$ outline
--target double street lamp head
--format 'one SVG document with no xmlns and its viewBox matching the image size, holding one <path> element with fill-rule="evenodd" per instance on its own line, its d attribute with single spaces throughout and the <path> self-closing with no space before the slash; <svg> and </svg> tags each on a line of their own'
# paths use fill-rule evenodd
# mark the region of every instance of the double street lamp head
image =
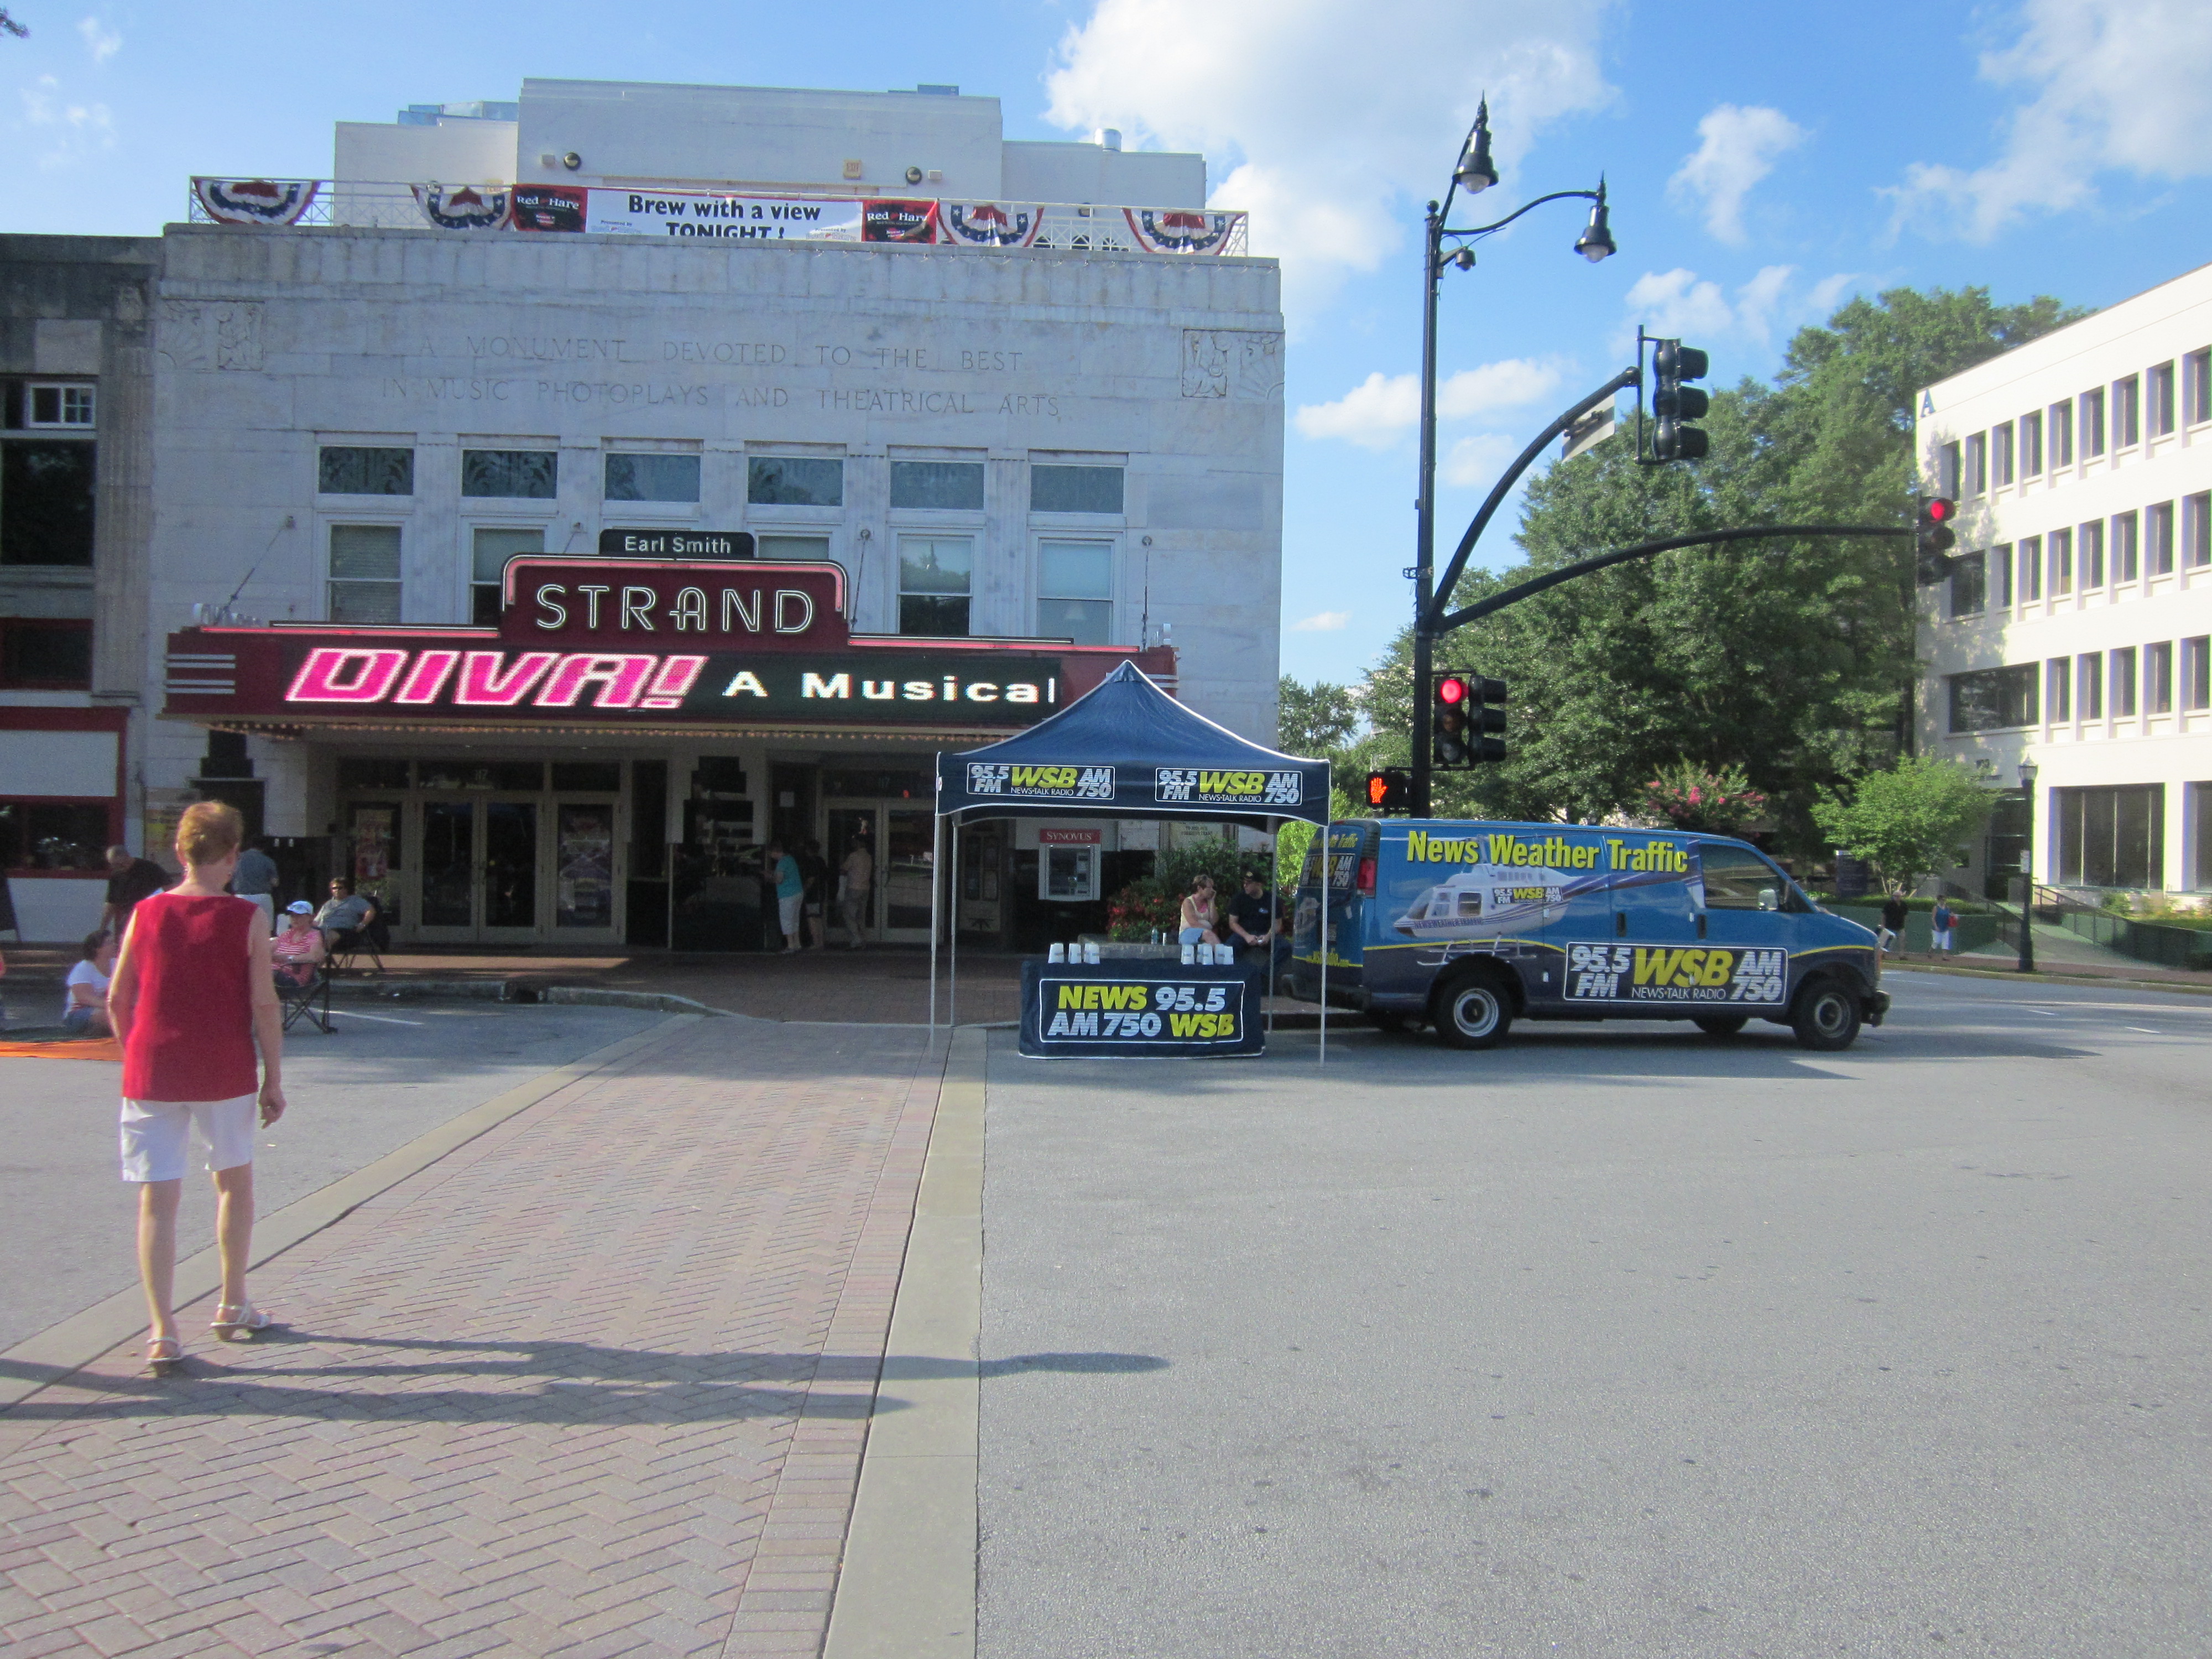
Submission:
<svg viewBox="0 0 2212 1659">
<path fill-rule="evenodd" d="M 1487 123 L 1486 97 L 1480 105 L 1475 124 L 1466 142 L 1453 175 L 1457 186 L 1472 196 L 1498 184 L 1498 175 L 1491 155 L 1491 136 Z"/>
<path fill-rule="evenodd" d="M 1617 246 L 1610 232 L 1604 185 L 1601 179 L 1588 222 L 1574 246 L 1576 251 L 1591 263 L 1599 263 L 1618 252 Z"/>
</svg>

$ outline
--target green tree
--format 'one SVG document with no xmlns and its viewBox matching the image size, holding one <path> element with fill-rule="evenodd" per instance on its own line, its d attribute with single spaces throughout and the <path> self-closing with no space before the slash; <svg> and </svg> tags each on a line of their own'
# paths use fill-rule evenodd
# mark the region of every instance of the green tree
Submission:
<svg viewBox="0 0 2212 1659">
<path fill-rule="evenodd" d="M 1511 693 L 1506 764 L 1438 777 L 1437 811 L 1588 820 L 1643 810 L 1644 785 L 1665 769 L 1686 763 L 1719 774 L 1740 769 L 1769 803 L 1783 848 L 1808 852 L 1820 845 L 1812 813 L 1820 789 L 1892 760 L 1909 741 L 1913 678 L 1914 580 L 1909 542 L 1820 539 L 1681 550 L 1579 579 L 1459 631 L 1438 646 L 1437 666 L 1469 668 L 1507 681 Z M 1983 289 L 1856 298 L 1793 339 L 1772 384 L 1747 380 L 1713 397 L 1709 458 L 1692 467 L 1638 467 L 1627 441 L 1618 439 L 1530 480 L 1516 539 L 1526 562 L 1504 572 L 1468 572 L 1454 597 L 1462 605 L 1529 575 L 1635 542 L 1762 521 L 1909 523 L 1913 476 L 1912 403 L 1917 389 L 2081 315 L 2046 297 L 1998 307 Z M 1412 712 L 1409 638 L 1402 635 L 1364 688 L 1369 719 L 1401 764 Z"/>
<path fill-rule="evenodd" d="M 1279 682 L 1278 748 L 1284 752 L 1310 758 L 1326 758 L 1347 748 L 1364 724 L 1357 694 L 1349 687 L 1317 679 L 1310 686 L 1285 675 Z"/>
<path fill-rule="evenodd" d="M 1932 757 L 1903 758 L 1893 769 L 1867 774 L 1849 793 L 1824 788 L 1814 811 L 1820 827 L 1834 846 L 1873 862 L 1891 892 L 1909 895 L 1930 876 L 1950 867 L 1959 848 L 1968 844 L 1986 822 L 1993 805 L 1992 796 L 1967 766 Z"/>
</svg>

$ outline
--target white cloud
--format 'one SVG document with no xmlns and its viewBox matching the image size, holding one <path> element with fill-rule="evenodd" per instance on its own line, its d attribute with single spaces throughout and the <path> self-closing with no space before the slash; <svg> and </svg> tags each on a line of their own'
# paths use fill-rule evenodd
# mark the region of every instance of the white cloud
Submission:
<svg viewBox="0 0 2212 1659">
<path fill-rule="evenodd" d="M 120 34 L 100 21 L 97 18 L 88 16 L 79 21 L 77 27 L 95 64 L 103 63 L 119 51 L 123 44 Z"/>
<path fill-rule="evenodd" d="M 1628 318 L 1614 344 L 1624 352 L 1632 347 L 1635 325 L 1640 322 L 1650 334 L 1700 341 L 1734 334 L 1767 345 L 1779 331 L 1826 319 L 1859 279 L 1854 272 L 1834 273 L 1802 291 L 1796 285 L 1797 267 L 1786 265 L 1765 265 L 1729 297 L 1715 281 L 1699 279 L 1696 273 L 1682 267 L 1663 273 L 1647 272 L 1632 285 L 1626 298 Z"/>
<path fill-rule="evenodd" d="M 1457 440 L 1443 459 L 1440 469 L 1446 484 L 1467 489 L 1491 485 L 1526 445 L 1527 441 L 1500 433 L 1482 433 Z"/>
<path fill-rule="evenodd" d="M 1293 420 L 1302 435 L 1314 439 L 1337 438 L 1370 449 L 1387 449 L 1419 422 L 1419 392 L 1418 378 L 1411 374 L 1387 377 L 1377 370 L 1337 401 L 1299 407 Z M 1509 359 L 1458 372 L 1440 381 L 1437 390 L 1437 411 L 1441 419 L 1468 419 L 1534 403 L 1554 391 L 1564 378 L 1563 366 L 1553 361 Z"/>
<path fill-rule="evenodd" d="M 1251 211 L 1253 251 L 1284 260 L 1285 309 L 1296 322 L 1321 307 L 1351 273 L 1374 270 L 1403 247 L 1399 201 L 1440 194 L 1480 95 L 1489 93 L 1498 162 L 1509 179 L 1544 125 L 1604 104 L 1612 95 L 1599 67 L 1599 36 L 1610 0 L 1558 0 L 1541 9 L 1504 0 L 1097 0 L 1087 21 L 1068 30 L 1048 77 L 1048 118 L 1066 129 L 1121 128 L 1133 142 L 1206 152 L 1212 166 L 1215 204 Z"/>
<path fill-rule="evenodd" d="M 1346 628 L 1352 614 L 1348 611 L 1323 611 L 1290 624 L 1292 631 L 1312 632 L 1327 632 L 1341 631 Z"/>
<path fill-rule="evenodd" d="M 39 134 L 39 164 L 44 168 L 59 167 L 114 144 L 111 112 L 103 103 L 75 103 L 64 96 L 58 79 L 52 74 L 43 74 L 32 85 L 21 89 L 24 125 Z"/>
<path fill-rule="evenodd" d="M 1727 244 L 1740 245 L 1746 240 L 1741 212 L 1749 191 L 1772 171 L 1778 157 L 1802 143 L 1808 134 L 1775 108 L 1723 104 L 1715 107 L 1698 124 L 1701 143 L 1669 181 L 1669 194 L 1678 200 L 1694 198 L 1702 200 L 1706 226 L 1712 234 Z"/>
<path fill-rule="evenodd" d="M 1990 82 L 2033 89 L 2009 120 L 2004 151 L 1997 159 L 1972 172 L 1946 164 L 1914 163 L 1902 184 L 1886 191 L 1895 205 L 1892 230 L 1908 225 L 1985 242 L 2032 211 L 2052 212 L 2082 205 L 2094 198 L 2096 173 L 2111 168 L 2148 177 L 2179 179 L 2212 174 L 2212 124 L 2205 120 L 2204 86 L 2212 77 L 2212 9 L 2199 0 L 2027 0 L 2020 13 L 2020 36 L 2008 48 L 1983 56 L 1979 73 Z"/>
</svg>

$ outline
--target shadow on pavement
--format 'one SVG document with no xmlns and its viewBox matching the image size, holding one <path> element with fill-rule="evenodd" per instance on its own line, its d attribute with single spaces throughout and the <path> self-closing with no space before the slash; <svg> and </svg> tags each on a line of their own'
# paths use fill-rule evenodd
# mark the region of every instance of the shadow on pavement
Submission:
<svg viewBox="0 0 2212 1659">
<path fill-rule="evenodd" d="M 793 1416 L 813 1382 L 883 1382 L 1045 1373 L 1128 1374 L 1163 1370 L 1170 1362 L 1158 1356 L 1111 1352 L 1039 1352 L 978 1363 L 927 1356 L 726 1352 L 678 1353 L 568 1341 L 501 1342 L 345 1337 L 328 1339 L 349 1349 L 397 1350 L 392 1362 L 303 1364 L 323 1339 L 310 1332 L 281 1328 L 256 1340 L 252 1350 L 276 1363 L 236 1366 L 204 1352 L 188 1352 L 182 1376 L 166 1379 L 84 1371 L 67 1376 L 70 1389 L 94 1398 L 30 1399 L 7 1412 L 9 1418 L 52 1420 L 99 1417 L 312 1417 L 337 1421 L 522 1421 L 569 1425 L 610 1420 L 666 1425 Z M 810 1416 L 856 1419 L 907 1407 L 896 1398 L 857 1392 L 822 1395 L 807 1405 Z M 47 1368 L 0 1361 L 0 1376 L 62 1381 Z M 484 1388 L 422 1389 L 424 1380 L 481 1378 Z M 382 1383 L 367 1390 L 342 1384 Z"/>
</svg>

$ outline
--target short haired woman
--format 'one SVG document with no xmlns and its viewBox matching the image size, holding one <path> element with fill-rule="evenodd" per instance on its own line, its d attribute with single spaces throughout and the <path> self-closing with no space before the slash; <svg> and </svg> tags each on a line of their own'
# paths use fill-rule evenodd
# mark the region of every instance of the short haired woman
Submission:
<svg viewBox="0 0 2212 1659">
<path fill-rule="evenodd" d="M 82 941 L 80 960 L 70 969 L 65 980 L 62 1025 L 72 1036 L 107 1031 L 106 995 L 114 964 L 112 938 L 103 930 L 88 935 Z"/>
<path fill-rule="evenodd" d="M 272 1125 L 286 1109 L 281 1083 L 281 1011 L 272 979 L 270 943 L 257 905 L 226 892 L 243 840 L 241 816 L 228 805 L 201 801 L 185 809 L 174 843 L 185 878 L 171 890 L 141 901 L 131 914 L 109 991 L 109 1017 L 124 1053 L 121 1139 L 123 1178 L 140 1186 L 137 1253 L 149 1314 L 148 1367 L 160 1375 L 176 1370 L 183 1357 L 173 1309 L 177 1214 L 191 1132 L 197 1126 L 216 1187 L 222 1294 L 210 1328 L 220 1340 L 246 1340 L 273 1322 L 246 1296 L 253 1204 L 252 1158 L 256 1123 Z"/>
<path fill-rule="evenodd" d="M 1220 943 L 1218 934 L 1218 921 L 1213 877 L 1202 872 L 1194 878 L 1191 891 L 1181 902 L 1179 944 Z"/>
</svg>

